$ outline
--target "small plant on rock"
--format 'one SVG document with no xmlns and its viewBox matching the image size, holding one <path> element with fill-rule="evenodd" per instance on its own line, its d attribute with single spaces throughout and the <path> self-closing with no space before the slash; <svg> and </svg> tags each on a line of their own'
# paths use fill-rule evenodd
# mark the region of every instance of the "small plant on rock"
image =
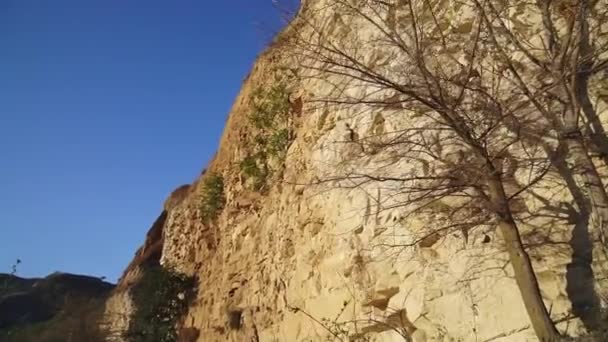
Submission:
<svg viewBox="0 0 608 342">
<path fill-rule="evenodd" d="M 212 222 L 219 214 L 225 205 L 224 186 L 224 181 L 222 176 L 218 174 L 211 174 L 204 178 L 201 193 L 200 212 L 203 223 L 208 224 Z"/>
<path fill-rule="evenodd" d="M 265 163 L 259 163 L 264 158 L 258 154 L 254 155 L 249 155 L 242 160 L 239 166 L 241 170 L 242 175 L 248 179 L 251 179 L 253 188 L 257 191 L 261 189 L 265 184 L 267 179 L 271 174 L 271 169 L 270 171 Z"/>
<path fill-rule="evenodd" d="M 282 160 L 286 151 L 287 146 L 289 145 L 290 139 L 290 133 L 287 128 L 283 128 L 278 130 L 274 132 L 269 136 L 267 148 L 268 154 L 274 157 L 276 157 Z"/>
<path fill-rule="evenodd" d="M 293 135 L 290 118 L 291 105 L 289 101 L 289 93 L 284 80 L 277 80 L 275 84 L 268 88 L 259 88 L 251 95 L 252 110 L 248 116 L 248 120 L 255 130 L 255 134 L 250 138 L 248 144 L 253 149 L 239 164 L 243 176 L 250 181 L 251 186 L 257 191 L 263 191 L 273 173 L 273 168 L 280 168 L 284 161 L 289 144 L 293 139 Z"/>
<path fill-rule="evenodd" d="M 261 88 L 256 89 L 252 95 L 253 109 L 249 116 L 250 121 L 257 129 L 274 129 L 286 120 L 290 110 L 289 95 L 286 85 L 282 82 L 280 82 L 267 89 Z"/>
</svg>

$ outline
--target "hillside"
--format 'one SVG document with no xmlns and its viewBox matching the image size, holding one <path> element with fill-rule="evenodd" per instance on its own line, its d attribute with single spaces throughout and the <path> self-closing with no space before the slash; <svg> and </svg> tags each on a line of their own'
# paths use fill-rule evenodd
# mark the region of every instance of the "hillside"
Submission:
<svg viewBox="0 0 608 342">
<path fill-rule="evenodd" d="M 98 321 L 101 317 L 104 301 L 115 286 L 97 278 L 63 273 L 54 273 L 44 278 L 36 278 L 28 279 L 6 274 L 0 274 L 0 342 L 23 342 L 80 341 L 102 341 L 103 337 L 99 333 Z"/>
</svg>

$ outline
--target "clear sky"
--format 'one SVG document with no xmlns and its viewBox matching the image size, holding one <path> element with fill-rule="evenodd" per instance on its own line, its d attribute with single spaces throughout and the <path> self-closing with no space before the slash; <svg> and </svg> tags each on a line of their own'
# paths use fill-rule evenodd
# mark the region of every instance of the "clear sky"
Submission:
<svg viewBox="0 0 608 342">
<path fill-rule="evenodd" d="M 143 240 L 147 230 L 160 212 L 164 199 L 178 185 L 192 182 L 215 152 L 228 111 L 255 57 L 280 25 L 280 16 L 268 0 L 0 0 L 0 272 L 9 272 L 14 259 L 22 259 L 19 269 L 20 276 L 42 276 L 54 271 L 90 274 L 116 280 Z"/>
</svg>

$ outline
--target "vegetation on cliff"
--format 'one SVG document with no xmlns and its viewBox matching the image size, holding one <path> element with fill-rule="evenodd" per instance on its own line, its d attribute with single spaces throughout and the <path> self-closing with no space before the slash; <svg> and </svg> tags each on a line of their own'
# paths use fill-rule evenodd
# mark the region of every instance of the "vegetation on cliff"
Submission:
<svg viewBox="0 0 608 342">
<path fill-rule="evenodd" d="M 202 191 L 201 189 L 200 208 L 201 218 L 204 224 L 210 224 L 217 216 L 225 205 L 224 184 L 223 176 L 213 173 L 206 176 L 203 180 Z"/>
<path fill-rule="evenodd" d="M 248 138 L 247 145 L 250 149 L 239 165 L 242 174 L 250 183 L 252 188 L 257 191 L 267 190 L 267 183 L 274 173 L 282 168 L 287 149 L 293 137 L 291 123 L 289 118 L 291 107 L 289 100 L 289 93 L 285 79 L 277 78 L 271 86 L 267 88 L 260 87 L 255 90 L 250 98 L 252 109 L 248 117 L 248 121 L 254 129 L 253 137 Z"/>
<path fill-rule="evenodd" d="M 164 268 L 159 265 L 147 265 L 142 267 L 143 275 L 139 282 L 131 290 L 132 297 L 135 307 L 135 312 L 131 320 L 128 331 L 125 336 L 129 342 L 176 342 L 178 334 L 176 328 L 178 322 L 187 309 L 195 289 L 195 279 Z"/>
</svg>

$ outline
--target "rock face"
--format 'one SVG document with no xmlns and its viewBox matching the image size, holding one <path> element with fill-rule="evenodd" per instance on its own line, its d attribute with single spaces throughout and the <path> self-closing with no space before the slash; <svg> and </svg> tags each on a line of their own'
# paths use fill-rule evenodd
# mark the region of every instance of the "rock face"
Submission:
<svg viewBox="0 0 608 342">
<path fill-rule="evenodd" d="M 234 104 L 217 153 L 205 171 L 192 185 L 179 187 L 166 202 L 164 208 L 106 306 L 106 318 L 116 331 L 126 330 L 133 309 L 128 290 L 139 280 L 142 264 L 150 260 L 198 278 L 198 292 L 180 326 L 187 341 L 314 341 L 359 339 L 373 341 L 536 341 L 508 260 L 502 237 L 490 225 L 452 230 L 447 234 L 424 234 L 451 221 L 443 209 L 458 206 L 458 202 L 436 203 L 436 212 L 410 216 L 399 204 L 400 181 L 367 182 L 349 186 L 331 180 L 333 176 L 384 168 L 386 175 L 399 175 L 415 166 L 389 151 L 380 151 L 361 157 L 359 138 L 402 130 L 416 125 L 412 116 L 402 115 L 399 105 L 358 113 L 355 108 L 319 105 L 310 99 L 330 91 L 326 82 L 292 66 L 293 52 L 285 41 L 302 27 L 302 13 L 323 7 L 324 2 L 308 0 L 298 16 L 257 61 Z M 558 175 L 549 174 L 516 203 L 520 214 L 530 213 L 533 219 L 522 219 L 520 224 L 546 306 L 561 333 L 582 336 L 590 326 L 597 326 L 608 297 L 605 258 L 596 252 L 592 263 L 576 260 L 577 251 L 600 250 L 592 242 L 565 183 Z M 290 140 L 285 158 L 278 165 L 268 162 L 274 171 L 268 178 L 268 185 L 256 190 L 242 173 L 242 160 L 252 153 L 251 138 L 259 130 L 250 120 L 256 92 L 277 84 L 286 70 L 297 73 L 299 81 L 289 86 L 289 114 Z M 205 219 L 201 208 L 205 179 L 214 175 L 222 175 L 224 200 L 219 215 L 211 221 Z M 326 20 L 338 32 L 346 30 L 367 30 L 358 23 L 341 22 L 337 15 Z M 602 119 L 606 119 L 606 102 L 596 103 Z"/>
</svg>

